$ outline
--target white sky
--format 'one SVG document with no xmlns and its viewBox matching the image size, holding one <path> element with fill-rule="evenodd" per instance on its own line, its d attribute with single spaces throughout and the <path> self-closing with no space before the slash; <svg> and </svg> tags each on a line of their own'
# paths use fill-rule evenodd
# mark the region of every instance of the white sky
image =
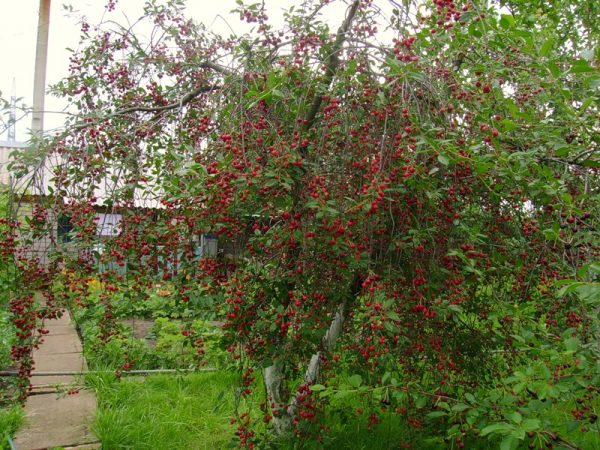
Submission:
<svg viewBox="0 0 600 450">
<path fill-rule="evenodd" d="M 10 97 L 14 78 L 16 85 L 16 96 L 22 99 L 20 103 L 32 104 L 33 79 L 39 0 L 0 0 L 2 11 L 0 15 L 0 91 L 6 100 Z M 98 23 L 104 12 L 105 0 L 52 0 L 51 10 L 46 84 L 51 85 L 67 75 L 69 53 L 66 48 L 77 48 L 80 31 L 76 16 L 67 16 L 63 5 L 68 4 L 88 17 L 90 24 Z M 240 26 L 239 18 L 229 12 L 236 7 L 235 0 L 187 0 L 188 16 L 211 27 L 214 31 L 230 34 L 223 17 L 238 31 Z M 50 111 L 61 111 L 64 107 L 60 100 L 47 95 L 45 103 L 44 129 L 50 130 L 60 127 L 64 116 Z M 119 0 L 113 17 L 120 22 L 125 14 L 132 22 L 141 15 L 144 0 Z M 266 0 L 269 15 L 275 25 L 282 23 L 282 10 L 298 3 L 300 0 Z M 335 30 L 343 18 L 346 1 L 339 1 L 327 8 L 325 18 Z M 31 118 L 27 117 L 17 123 L 16 134 L 16 141 L 27 141 Z M 2 133 L 0 140 L 6 140 L 6 133 Z M 381 4 L 388 4 L 386 0 L 381 0 Z"/>
</svg>

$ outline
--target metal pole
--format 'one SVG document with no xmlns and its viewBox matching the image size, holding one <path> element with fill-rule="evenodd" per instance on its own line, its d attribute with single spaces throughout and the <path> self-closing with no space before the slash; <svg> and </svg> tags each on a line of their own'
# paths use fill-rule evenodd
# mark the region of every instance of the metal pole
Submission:
<svg viewBox="0 0 600 450">
<path fill-rule="evenodd" d="M 33 101 L 32 130 L 33 135 L 40 136 L 43 130 L 43 117 L 46 82 L 46 76 L 47 56 L 50 14 L 51 0 L 40 0 L 35 64 Z"/>
</svg>

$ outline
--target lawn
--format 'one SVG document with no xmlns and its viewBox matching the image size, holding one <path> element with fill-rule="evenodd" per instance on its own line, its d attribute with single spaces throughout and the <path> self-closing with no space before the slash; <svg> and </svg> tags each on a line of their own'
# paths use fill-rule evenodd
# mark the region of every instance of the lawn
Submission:
<svg viewBox="0 0 600 450">
<path fill-rule="evenodd" d="M 88 375 L 86 383 L 96 390 L 99 408 L 94 425 L 94 431 L 103 444 L 103 449 L 194 449 L 227 448 L 234 438 L 235 427 L 228 422 L 235 412 L 235 398 L 236 374 L 223 372 L 177 375 L 157 375 L 145 377 L 132 377 L 118 380 L 113 376 Z"/>
<path fill-rule="evenodd" d="M 126 377 L 118 380 L 112 375 L 87 375 L 86 384 L 96 391 L 99 408 L 93 427 L 105 450 L 116 449 L 217 449 L 238 447 L 238 441 L 235 435 L 236 426 L 229 421 L 236 415 L 236 390 L 239 385 L 239 377 L 236 373 L 224 371 L 174 375 L 153 375 L 145 377 Z M 368 430 L 367 417 L 357 417 L 351 407 L 352 414 L 344 414 L 341 410 L 329 411 L 325 425 L 328 431 L 320 443 L 304 439 L 294 439 L 294 441 L 262 443 L 260 448 L 287 449 L 310 449 L 325 448 L 339 450 L 396 449 L 412 441 L 413 448 L 426 449 L 444 448 L 443 442 L 423 441 L 418 430 L 405 427 L 396 414 L 387 414 L 373 430 Z M 258 404 L 245 404 L 252 409 L 258 409 Z M 264 398 L 264 393 L 257 393 L 253 398 Z"/>
</svg>

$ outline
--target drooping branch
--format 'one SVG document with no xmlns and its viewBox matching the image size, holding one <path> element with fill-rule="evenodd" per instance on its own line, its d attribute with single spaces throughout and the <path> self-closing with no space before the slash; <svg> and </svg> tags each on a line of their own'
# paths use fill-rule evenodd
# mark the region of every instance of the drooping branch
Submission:
<svg viewBox="0 0 600 450">
<path fill-rule="evenodd" d="M 190 102 L 201 94 L 221 89 L 221 86 L 202 86 L 186 94 L 179 100 L 165 105 L 153 107 L 132 107 L 116 111 L 116 112 L 106 117 L 123 115 L 135 112 L 158 112 L 181 108 Z"/>
<path fill-rule="evenodd" d="M 235 74 L 235 72 L 219 64 L 209 61 L 207 61 L 202 63 L 198 66 L 201 68 L 211 69 L 224 75 L 230 76 Z"/>
<path fill-rule="evenodd" d="M 166 111 L 181 108 L 189 103 L 201 94 L 221 89 L 221 86 L 211 85 L 203 85 L 183 95 L 180 99 L 165 105 L 157 106 L 135 106 L 118 110 L 98 119 L 98 121 L 105 121 L 115 117 L 121 116 L 137 112 L 153 113 Z M 223 66 L 207 60 L 199 65 L 200 68 L 209 69 L 213 70 L 227 76 L 233 75 L 234 72 Z M 94 122 L 79 122 L 73 126 L 73 130 L 80 130 L 91 126 Z"/>
<path fill-rule="evenodd" d="M 221 86 L 202 86 L 190 92 L 189 92 L 180 98 L 180 100 L 165 105 L 152 107 L 146 106 L 141 106 L 131 107 L 119 110 L 98 119 L 98 121 L 104 121 L 109 120 L 112 118 L 129 114 L 136 112 L 146 112 L 150 113 L 155 112 L 161 112 L 180 108 L 189 103 L 201 94 L 221 89 Z M 93 125 L 93 122 L 81 122 L 74 125 L 72 129 L 80 130 Z"/>
</svg>

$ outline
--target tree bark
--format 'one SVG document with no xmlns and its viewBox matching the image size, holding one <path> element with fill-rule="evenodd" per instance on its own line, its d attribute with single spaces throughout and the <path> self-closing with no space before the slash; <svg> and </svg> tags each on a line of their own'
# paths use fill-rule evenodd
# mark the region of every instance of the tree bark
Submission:
<svg viewBox="0 0 600 450">
<path fill-rule="evenodd" d="M 272 403 L 273 419 L 274 430 L 279 435 L 283 435 L 291 431 L 292 423 L 297 411 L 298 403 L 296 394 L 288 401 L 284 399 L 285 385 L 285 379 L 281 365 L 281 361 L 276 361 L 274 364 L 266 368 L 264 372 L 264 382 L 268 397 Z M 328 352 L 332 351 L 341 333 L 343 323 L 345 319 L 345 312 L 347 305 L 347 301 L 344 301 L 338 308 L 328 330 L 325 335 L 322 342 L 323 350 L 318 351 L 312 355 L 304 375 L 304 384 L 311 385 L 317 381 L 319 376 L 321 362 L 324 351 Z"/>
</svg>

